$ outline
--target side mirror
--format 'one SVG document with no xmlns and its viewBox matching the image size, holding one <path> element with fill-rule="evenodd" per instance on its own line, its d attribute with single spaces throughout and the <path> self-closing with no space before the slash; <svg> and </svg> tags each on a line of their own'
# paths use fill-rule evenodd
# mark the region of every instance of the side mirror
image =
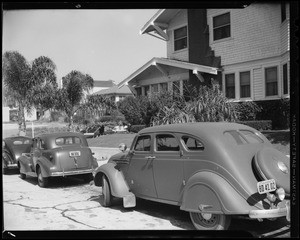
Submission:
<svg viewBox="0 0 300 240">
<path fill-rule="evenodd" d="M 123 152 L 125 152 L 127 148 L 127 145 L 123 143 L 122 142 L 119 146 L 119 150 Z"/>
</svg>

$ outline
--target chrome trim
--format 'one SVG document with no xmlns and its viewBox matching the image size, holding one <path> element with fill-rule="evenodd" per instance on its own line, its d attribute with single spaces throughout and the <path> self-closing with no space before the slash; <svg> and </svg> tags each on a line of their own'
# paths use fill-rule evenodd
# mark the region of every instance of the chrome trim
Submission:
<svg viewBox="0 0 300 240">
<path fill-rule="evenodd" d="M 274 209 L 262 210 L 250 210 L 249 213 L 249 217 L 252 218 L 256 219 L 271 218 L 275 218 L 279 217 L 286 216 L 287 220 L 290 221 L 290 203 L 291 202 L 287 201 L 284 207 Z"/>
<path fill-rule="evenodd" d="M 93 171 L 93 169 L 89 169 L 87 170 L 79 170 L 64 172 L 53 172 L 52 171 L 51 176 L 60 176 L 73 175 L 84 174 L 88 173 L 92 173 Z"/>
</svg>

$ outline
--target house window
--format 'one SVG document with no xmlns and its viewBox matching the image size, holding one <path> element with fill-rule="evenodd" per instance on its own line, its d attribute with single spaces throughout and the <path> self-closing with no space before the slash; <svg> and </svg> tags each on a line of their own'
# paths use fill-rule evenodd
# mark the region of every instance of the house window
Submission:
<svg viewBox="0 0 300 240">
<path fill-rule="evenodd" d="M 144 92 L 145 96 L 148 96 L 150 92 L 148 91 L 150 91 L 150 87 L 148 86 L 144 86 Z"/>
<path fill-rule="evenodd" d="M 269 67 L 271 68 L 266 68 L 265 71 L 266 90 L 266 96 L 271 96 L 278 95 L 278 87 L 277 80 L 278 82 L 277 73 L 277 67 Z"/>
<path fill-rule="evenodd" d="M 284 64 L 283 67 L 283 94 L 288 94 L 288 77 L 287 68 L 287 64 Z"/>
<path fill-rule="evenodd" d="M 225 89 L 226 97 L 229 98 L 235 98 L 235 75 L 233 74 L 226 74 L 225 77 Z"/>
<path fill-rule="evenodd" d="M 186 48 L 187 48 L 187 28 L 186 26 L 175 30 L 174 31 L 174 49 L 175 51 L 180 50 Z"/>
<path fill-rule="evenodd" d="M 152 93 L 157 93 L 158 91 L 158 84 L 153 84 L 152 87 Z"/>
<path fill-rule="evenodd" d="M 164 92 L 167 91 L 168 91 L 168 83 L 160 83 L 160 91 Z"/>
<path fill-rule="evenodd" d="M 286 18 L 286 6 L 284 1 L 282 4 L 281 2 L 281 22 L 283 22 Z"/>
<path fill-rule="evenodd" d="M 173 84 L 173 96 L 175 97 L 180 95 L 180 81 L 174 81 Z"/>
<path fill-rule="evenodd" d="M 141 96 L 142 95 L 142 91 L 141 87 L 137 87 L 139 88 L 135 88 L 136 92 L 137 97 L 138 96 Z"/>
<path fill-rule="evenodd" d="M 240 75 L 240 97 L 243 98 L 249 97 L 251 96 L 250 93 L 250 71 L 246 71 L 248 72 L 241 72 Z"/>
<path fill-rule="evenodd" d="M 226 13 L 215 17 L 213 17 L 213 39 L 216 40 L 217 40 L 230 37 L 230 13 Z"/>
</svg>

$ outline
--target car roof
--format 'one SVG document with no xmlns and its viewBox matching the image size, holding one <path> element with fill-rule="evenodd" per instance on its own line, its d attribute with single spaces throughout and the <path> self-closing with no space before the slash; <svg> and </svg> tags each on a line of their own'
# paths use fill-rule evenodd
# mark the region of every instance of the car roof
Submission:
<svg viewBox="0 0 300 240">
<path fill-rule="evenodd" d="M 81 133 L 73 132 L 56 132 L 54 133 L 46 133 L 36 136 L 40 138 L 45 138 L 49 139 L 51 138 L 66 137 L 75 136 L 79 137 L 83 137 L 85 136 Z"/>
<path fill-rule="evenodd" d="M 234 130 L 245 129 L 249 130 L 256 131 L 256 130 L 246 125 L 236 123 L 228 122 L 198 122 L 194 123 L 189 123 L 171 124 L 155 126 L 142 129 L 139 133 L 140 134 L 148 133 L 171 132 L 175 132 L 184 133 L 188 134 L 195 135 L 201 134 L 201 136 L 213 137 L 224 133 L 224 131 Z"/>
</svg>

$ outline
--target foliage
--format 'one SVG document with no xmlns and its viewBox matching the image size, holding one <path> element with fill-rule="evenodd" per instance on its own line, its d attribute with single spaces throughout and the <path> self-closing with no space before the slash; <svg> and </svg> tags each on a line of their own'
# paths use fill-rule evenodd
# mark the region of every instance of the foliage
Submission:
<svg viewBox="0 0 300 240">
<path fill-rule="evenodd" d="M 71 71 L 69 74 L 62 78 L 63 82 L 63 87 L 59 90 L 57 94 L 58 100 L 56 103 L 56 109 L 62 110 L 66 113 L 69 124 L 69 129 L 74 129 L 73 122 L 73 117 L 76 112 L 82 107 L 81 104 L 84 100 L 85 95 L 93 86 L 93 80 L 88 74 L 84 74 L 78 71 Z"/>
<path fill-rule="evenodd" d="M 237 121 L 237 123 L 243 124 L 251 127 L 256 129 L 260 131 L 266 130 L 270 130 L 272 127 L 272 121 L 270 120 L 259 120 L 255 121 Z"/>
<path fill-rule="evenodd" d="M 248 101 L 246 102 L 232 103 L 238 116 L 239 121 L 247 121 L 256 120 L 256 117 L 258 113 L 262 111 L 262 108 L 252 101 Z"/>
<path fill-rule="evenodd" d="M 257 120 L 272 120 L 272 129 L 288 129 L 290 126 L 290 100 L 288 99 L 279 99 L 281 100 L 260 101 L 256 102 L 258 106 L 262 109 L 261 112 L 257 113 Z"/>
<path fill-rule="evenodd" d="M 59 121 L 62 116 L 62 113 L 57 111 L 51 111 L 50 114 L 50 121 L 54 121 L 55 122 Z"/>
<path fill-rule="evenodd" d="M 146 127 L 146 125 L 131 125 L 129 129 L 127 130 L 130 132 L 134 133 L 138 133 L 138 132 Z"/>
<path fill-rule="evenodd" d="M 142 112 L 141 103 L 139 102 L 139 98 L 136 98 L 132 96 L 128 96 L 122 101 L 118 103 L 118 110 L 124 115 L 126 120 L 132 125 L 137 125 L 144 124 L 143 114 Z"/>
<path fill-rule="evenodd" d="M 3 54 L 2 65 L 3 78 L 4 82 L 3 82 L 10 100 L 16 101 L 18 108 L 18 116 L 19 132 L 25 132 L 26 130 L 25 117 L 24 113 L 25 107 L 29 113 L 32 108 L 32 104 L 30 100 L 30 96 L 28 93 L 33 86 L 33 82 L 31 76 L 31 69 L 30 65 L 27 61 L 19 52 L 15 51 L 8 51 Z"/>
<path fill-rule="evenodd" d="M 197 92 L 197 95 L 192 97 L 192 99 L 188 102 L 186 107 L 187 111 L 194 115 L 196 122 L 208 122 L 231 121 L 235 121 L 237 118 L 237 114 L 233 106 L 224 95 L 220 89 L 218 84 L 214 84 L 210 87 L 205 85 L 200 85 Z"/>
</svg>

